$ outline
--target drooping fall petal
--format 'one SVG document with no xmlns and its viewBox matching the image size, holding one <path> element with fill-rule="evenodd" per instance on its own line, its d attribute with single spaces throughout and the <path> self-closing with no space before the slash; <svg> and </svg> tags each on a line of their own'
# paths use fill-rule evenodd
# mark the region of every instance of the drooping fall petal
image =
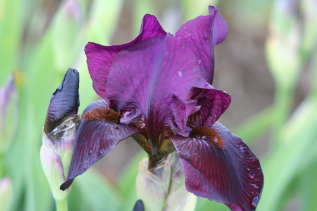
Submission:
<svg viewBox="0 0 317 211">
<path fill-rule="evenodd" d="M 120 45 L 106 46 L 101 45 L 96 43 L 88 43 L 85 48 L 85 52 L 87 57 L 87 61 L 88 67 L 91 77 L 93 81 L 93 86 L 95 90 L 101 97 L 105 98 L 105 84 L 108 77 L 109 69 L 119 52 L 128 49 L 128 48 L 138 44 L 143 41 L 152 38 L 165 36 L 167 34 L 160 25 L 155 16 L 151 15 L 144 15 L 143 21 L 140 33 L 134 40 L 128 43 Z"/>
<path fill-rule="evenodd" d="M 74 178 L 84 172 L 95 163 L 102 158 L 118 144 L 122 140 L 136 133 L 136 129 L 130 127 L 126 125 L 118 124 L 113 120 L 116 119 L 115 114 L 112 114 L 111 111 L 107 110 L 107 104 L 102 101 L 96 101 L 86 109 L 84 113 L 83 118 L 77 131 L 76 138 L 76 145 L 74 150 L 72 159 L 70 167 L 66 181 L 62 184 L 61 189 L 64 190 L 68 188 L 71 184 Z"/>
<path fill-rule="evenodd" d="M 176 36 L 181 38 L 186 45 L 191 46 L 192 51 L 194 52 L 199 62 L 199 68 L 205 80 L 211 83 L 213 78 L 214 64 L 214 47 L 218 44 L 225 40 L 228 31 L 226 22 L 222 17 L 216 7 L 210 6 L 209 9 L 209 15 L 205 16 L 201 16 L 194 19 L 182 25 L 180 29 L 177 31 Z"/>
<path fill-rule="evenodd" d="M 263 176 L 259 161 L 247 146 L 241 139 L 231 134 L 229 130 L 219 123 L 215 123 L 214 127 L 197 129 L 192 134 L 192 138 L 174 137 L 171 139 L 178 153 L 184 168 L 186 186 L 189 191 L 199 196 L 224 203 L 234 211 L 251 211 L 255 209 L 260 197 L 263 185 Z"/>
</svg>

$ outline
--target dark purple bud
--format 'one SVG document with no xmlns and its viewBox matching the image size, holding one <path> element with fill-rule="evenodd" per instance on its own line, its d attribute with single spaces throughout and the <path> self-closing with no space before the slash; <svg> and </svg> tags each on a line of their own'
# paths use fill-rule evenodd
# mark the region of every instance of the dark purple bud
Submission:
<svg viewBox="0 0 317 211">
<path fill-rule="evenodd" d="M 68 69 L 60 86 L 56 89 L 51 98 L 47 113 L 46 122 L 45 121 L 44 131 L 47 135 L 49 133 L 63 121 L 68 116 L 77 114 L 78 109 L 79 105 L 79 95 L 78 91 L 79 85 L 79 74 L 77 70 L 73 69 Z"/>
<path fill-rule="evenodd" d="M 142 200 L 138 199 L 140 200 L 137 200 L 134 206 L 133 211 L 145 211 L 144 205 Z"/>
<path fill-rule="evenodd" d="M 79 73 L 74 69 L 69 69 L 65 74 L 63 81 L 52 95 L 48 109 L 46 120 L 44 128 L 44 133 L 42 137 L 42 144 L 40 152 L 42 167 L 46 176 L 55 200 L 62 200 L 67 196 L 68 192 L 64 192 L 59 189 L 59 185 L 64 182 L 71 159 L 72 154 L 75 143 L 75 138 L 77 129 L 80 119 L 77 114 L 77 112 L 79 105 L 79 96 L 78 92 L 79 84 Z"/>
</svg>

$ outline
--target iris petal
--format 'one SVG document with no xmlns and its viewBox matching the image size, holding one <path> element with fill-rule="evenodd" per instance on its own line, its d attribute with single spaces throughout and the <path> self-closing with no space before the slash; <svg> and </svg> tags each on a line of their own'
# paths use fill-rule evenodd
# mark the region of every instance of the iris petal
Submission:
<svg viewBox="0 0 317 211">
<path fill-rule="evenodd" d="M 215 123 L 213 127 L 205 129 L 207 133 L 202 133 L 203 136 L 198 136 L 190 138 L 177 137 L 173 137 L 172 141 L 177 151 L 183 165 L 185 173 L 185 179 L 187 190 L 197 195 L 221 202 L 225 204 L 233 210 L 238 211 L 238 210 L 249 211 L 255 210 L 258 201 L 260 197 L 263 185 L 263 176 L 259 161 L 247 146 L 241 139 L 231 134 L 229 130 L 219 123 Z"/>
<path fill-rule="evenodd" d="M 102 109 L 106 109 L 105 104 L 101 101 L 97 101 L 88 107 L 85 111 L 88 112 L 93 112 L 95 113 L 88 118 L 92 119 L 85 119 L 85 113 L 84 118 L 80 124 L 76 134 L 76 145 L 74 150 L 70 167 L 67 178 L 64 184 L 62 184 L 61 189 L 64 190 L 68 188 L 71 184 L 74 178 L 84 172 L 95 163 L 102 158 L 118 144 L 122 140 L 127 138 L 137 132 L 136 130 L 126 125 L 119 124 L 109 121 L 102 119 L 97 118 L 102 117 L 102 113 L 98 115 L 98 112 L 102 112 Z"/>
<path fill-rule="evenodd" d="M 116 57 L 119 52 L 137 44 L 145 40 L 152 38 L 165 36 L 167 34 L 160 25 L 155 16 L 151 15 L 144 15 L 143 21 L 140 34 L 132 41 L 128 43 L 120 45 L 106 46 L 91 42 L 87 44 L 85 48 L 85 52 L 87 57 L 87 62 L 90 75 L 93 81 L 93 86 L 95 90 L 101 97 L 105 98 L 105 84 L 107 80 L 108 76 L 109 69 Z"/>
<path fill-rule="evenodd" d="M 88 66 L 96 92 L 105 99 L 109 100 L 111 108 L 123 114 L 121 122 L 127 124 L 137 121 L 144 121 L 150 135 L 160 133 L 166 126 L 171 128 L 179 134 L 186 135 L 190 130 L 186 124 L 189 116 L 198 110 L 199 106 L 191 98 L 193 87 L 201 87 L 204 82 L 210 82 L 213 74 L 213 47 L 225 39 L 227 31 L 227 26 L 215 7 L 209 7 L 209 15 L 199 17 L 184 24 L 175 35 L 166 34 L 154 16 L 148 15 L 144 17 L 141 33 L 136 39 L 129 43 L 116 46 L 103 46 L 93 43 L 86 44 L 86 51 Z M 199 115 L 209 115 L 207 123 L 214 122 L 225 109 L 223 108 L 216 114 L 210 114 L 213 110 L 209 104 Z M 205 97 L 209 99 L 213 96 L 219 96 L 208 91 Z M 183 112 L 174 111 L 184 106 Z M 214 108 L 220 108 L 216 102 Z M 175 99 L 182 103 L 177 103 Z M 156 137 L 148 137 L 151 139 Z"/>
<path fill-rule="evenodd" d="M 182 39 L 185 44 L 192 47 L 191 48 L 194 53 L 199 60 L 200 70 L 203 76 L 208 82 L 212 82 L 213 77 L 214 65 L 214 49 L 215 45 L 220 43 L 225 40 L 228 31 L 226 22 L 215 7 L 211 6 L 209 8 L 209 15 L 205 16 L 201 16 L 194 19 L 182 25 L 180 29 L 177 31 L 176 36 Z"/>
<path fill-rule="evenodd" d="M 47 113 L 47 115 L 44 130 L 47 133 L 51 132 L 64 118 L 70 115 L 77 114 L 78 109 L 79 105 L 79 95 L 78 91 L 79 85 L 79 73 L 74 69 L 68 69 L 60 86 L 56 89 L 51 98 Z"/>
<path fill-rule="evenodd" d="M 222 90 L 216 89 L 210 85 L 206 83 L 206 88 L 196 88 L 192 91 L 194 92 L 193 97 L 197 102 L 200 107 L 200 109 L 189 117 L 189 124 L 192 128 L 203 127 L 209 127 L 213 125 L 220 117 L 226 110 L 230 106 L 231 99 L 230 95 Z"/>
<path fill-rule="evenodd" d="M 189 47 L 183 44 L 181 40 L 171 35 L 167 35 L 166 37 L 147 40 L 125 51 L 119 53 L 109 72 L 109 76 L 112 80 L 107 82 L 106 86 L 107 92 L 107 98 L 116 106 L 116 110 L 121 111 L 133 104 L 145 117 L 145 122 L 151 134 L 156 134 L 166 126 L 175 115 L 171 104 L 175 102 L 175 97 L 186 104 L 193 102 L 190 98 L 192 88 L 203 80 L 199 71 L 198 62 L 195 56 Z M 183 122 L 186 122 L 189 115 L 185 111 L 178 114 L 178 118 L 184 119 Z M 194 113 L 195 109 L 190 109 L 186 111 L 193 111 Z M 176 122 L 181 122 L 177 119 Z"/>
</svg>

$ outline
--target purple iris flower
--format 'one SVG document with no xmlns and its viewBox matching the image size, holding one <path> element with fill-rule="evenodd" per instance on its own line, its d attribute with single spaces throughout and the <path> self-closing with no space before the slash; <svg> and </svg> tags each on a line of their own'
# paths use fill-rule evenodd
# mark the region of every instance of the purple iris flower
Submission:
<svg viewBox="0 0 317 211">
<path fill-rule="evenodd" d="M 176 151 L 184 170 L 186 189 L 198 196 L 224 203 L 233 210 L 255 210 L 261 194 L 263 183 L 263 176 L 259 161 L 242 140 L 234 135 L 230 131 L 217 121 L 230 104 L 230 97 L 227 93 L 212 86 L 214 66 L 214 50 L 215 46 L 225 40 L 227 33 L 227 25 L 215 7 L 209 7 L 209 15 L 198 17 L 186 23 L 173 35 L 165 32 L 154 15 L 144 15 L 140 34 L 132 41 L 123 45 L 105 46 L 94 43 L 88 43 L 85 48 L 88 66 L 95 90 L 102 99 L 91 104 L 85 109 L 76 136 L 77 141 L 67 179 L 60 189 L 65 189 L 69 187 L 75 177 L 81 174 L 103 157 L 122 140 L 132 136 L 149 155 L 149 169 L 156 167 L 168 154 Z"/>
</svg>

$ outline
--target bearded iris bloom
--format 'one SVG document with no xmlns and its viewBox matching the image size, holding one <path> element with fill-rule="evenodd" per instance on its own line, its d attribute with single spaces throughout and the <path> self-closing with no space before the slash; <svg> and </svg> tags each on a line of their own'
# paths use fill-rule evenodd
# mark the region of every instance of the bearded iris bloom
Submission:
<svg viewBox="0 0 317 211">
<path fill-rule="evenodd" d="M 94 43 L 88 43 L 85 48 L 87 59 L 88 67 L 95 91 L 102 99 L 94 102 L 85 109 L 76 136 L 76 143 L 67 179 L 60 189 L 68 189 L 75 177 L 81 174 L 103 157 L 121 141 L 132 136 L 147 153 L 149 157 L 149 170 L 153 169 L 172 152 L 176 152 L 184 171 L 186 187 L 188 191 L 200 196 L 223 203 L 235 211 L 241 210 L 246 211 L 255 210 L 262 190 L 263 182 L 263 176 L 259 161 L 242 140 L 234 135 L 230 131 L 217 121 L 228 107 L 231 99 L 229 94 L 212 86 L 214 66 L 214 48 L 226 39 L 227 27 L 226 23 L 215 7 L 209 7 L 209 15 L 198 17 L 186 23 L 173 35 L 165 32 L 154 15 L 144 15 L 140 34 L 132 41 L 123 45 L 105 46 Z"/>
</svg>

